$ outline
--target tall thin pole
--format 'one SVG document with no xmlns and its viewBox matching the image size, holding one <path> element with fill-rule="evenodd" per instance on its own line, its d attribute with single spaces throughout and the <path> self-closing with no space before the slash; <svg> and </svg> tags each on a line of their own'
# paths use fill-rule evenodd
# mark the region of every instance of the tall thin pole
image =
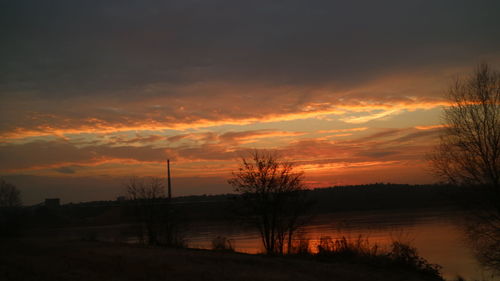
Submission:
<svg viewBox="0 0 500 281">
<path fill-rule="evenodd" d="M 167 163 L 167 170 L 168 186 L 168 198 L 170 201 L 171 197 L 171 183 L 170 166 L 170 162 L 168 158 Z"/>
</svg>

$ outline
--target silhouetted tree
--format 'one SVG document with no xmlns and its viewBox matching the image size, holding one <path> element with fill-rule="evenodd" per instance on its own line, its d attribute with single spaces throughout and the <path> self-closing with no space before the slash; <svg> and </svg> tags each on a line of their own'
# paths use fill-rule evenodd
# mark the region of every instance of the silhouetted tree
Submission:
<svg viewBox="0 0 500 281">
<path fill-rule="evenodd" d="M 491 70 L 487 64 L 481 64 L 472 76 L 465 79 L 457 79 L 449 91 L 448 96 L 451 104 L 444 110 L 443 119 L 445 126 L 444 133 L 441 137 L 441 143 L 432 159 L 435 172 L 444 179 L 455 184 L 478 185 L 486 185 L 498 190 L 500 177 L 500 74 Z"/>
<path fill-rule="evenodd" d="M 282 160 L 275 153 L 254 151 L 249 158 L 241 158 L 241 163 L 238 171 L 233 173 L 233 177 L 228 181 L 239 194 L 240 206 L 244 218 L 258 228 L 265 249 L 268 254 L 283 254 L 286 248 L 290 251 L 293 237 L 297 229 L 306 222 L 302 219 L 311 205 L 306 199 L 304 191 L 303 173 L 294 171 L 292 163 Z"/>
<path fill-rule="evenodd" d="M 479 199 L 474 206 L 474 218 L 469 228 L 469 232 L 477 247 L 479 259 L 487 266 L 500 270 L 500 117 L 500 73 L 494 71 L 486 64 L 481 64 L 471 76 L 456 80 L 449 90 L 448 97 L 451 104 L 444 110 L 443 119 L 445 127 L 438 146 L 430 161 L 436 174 L 450 183 L 475 188 L 471 198 Z"/>
<path fill-rule="evenodd" d="M 126 185 L 127 197 L 133 205 L 135 209 L 135 214 L 141 226 L 140 235 L 142 240 L 145 231 L 146 237 L 146 242 L 151 245 L 158 245 L 177 246 L 182 242 L 179 235 L 179 219 L 170 202 L 165 195 L 165 187 L 163 179 L 155 177 L 141 178 L 131 177 Z"/>
<path fill-rule="evenodd" d="M 0 178 L 0 207 L 17 207 L 21 205 L 21 199 L 20 192 L 17 188 L 17 187 L 7 182 L 2 178 Z"/>
<path fill-rule="evenodd" d="M 21 204 L 21 197 L 20 192 L 15 185 L 13 185 L 7 182 L 2 178 L 0 178 L 0 236 L 8 236 L 17 235 L 20 229 L 21 221 L 21 212 L 20 208 Z"/>
</svg>

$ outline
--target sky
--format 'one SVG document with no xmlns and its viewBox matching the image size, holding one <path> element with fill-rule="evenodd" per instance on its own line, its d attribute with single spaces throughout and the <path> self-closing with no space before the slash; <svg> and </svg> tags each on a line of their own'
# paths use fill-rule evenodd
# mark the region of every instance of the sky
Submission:
<svg viewBox="0 0 500 281">
<path fill-rule="evenodd" d="M 227 180 L 238 165 L 238 159 L 257 149 L 273 150 L 296 165 L 297 171 L 304 171 L 306 183 L 310 188 L 380 182 L 420 184 L 438 182 L 428 167 L 426 156 L 437 142 L 442 125 L 440 118 L 443 107 L 448 105 L 445 94 L 453 79 L 467 75 L 482 61 L 498 69 L 500 65 L 500 1 L 276 1 L 155 0 L 61 1 L 17 0 L 0 2 L 0 176 L 19 187 L 25 204 L 36 204 L 45 198 L 58 197 L 64 202 L 114 199 L 124 193 L 124 182 L 132 176 L 166 176 L 166 158 L 171 160 L 174 196 L 232 192 Z"/>
</svg>

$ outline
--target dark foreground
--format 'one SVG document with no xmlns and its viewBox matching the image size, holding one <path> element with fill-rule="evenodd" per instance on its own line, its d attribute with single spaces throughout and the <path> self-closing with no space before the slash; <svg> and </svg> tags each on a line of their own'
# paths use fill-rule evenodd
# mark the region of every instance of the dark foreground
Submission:
<svg viewBox="0 0 500 281">
<path fill-rule="evenodd" d="M 226 252 L 219 252 L 206 250 L 150 248 L 140 246 L 112 243 L 31 239 L 16 239 L 0 241 L 0 281 L 27 280 L 49 281 L 66 280 L 76 281 L 125 280 L 194 280 L 198 281 L 211 280 L 295 280 L 299 281 L 318 280 L 332 280 L 371 281 L 382 280 L 386 281 L 397 280 L 437 280 L 427 276 L 422 276 L 418 273 L 402 269 L 379 268 L 371 265 L 338 262 L 334 263 L 286 257 L 272 257 Z"/>
</svg>

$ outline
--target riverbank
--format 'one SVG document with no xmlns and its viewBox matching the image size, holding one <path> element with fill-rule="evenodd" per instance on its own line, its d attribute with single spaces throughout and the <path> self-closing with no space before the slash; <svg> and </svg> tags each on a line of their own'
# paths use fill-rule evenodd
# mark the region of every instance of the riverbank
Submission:
<svg viewBox="0 0 500 281">
<path fill-rule="evenodd" d="M 376 281 L 407 280 L 440 280 L 407 269 L 383 268 L 371 265 L 341 262 L 327 262 L 287 257 L 271 257 L 238 253 L 191 249 L 177 249 L 155 248 L 126 244 L 53 239 L 26 239 L 3 240 L 0 244 L 0 280 L 12 281 L 25 280 L 51 281 L 66 280 L 78 281 L 123 280 L 242 280 L 256 281 L 263 280 L 290 280 L 305 281 L 328 280 Z"/>
</svg>

